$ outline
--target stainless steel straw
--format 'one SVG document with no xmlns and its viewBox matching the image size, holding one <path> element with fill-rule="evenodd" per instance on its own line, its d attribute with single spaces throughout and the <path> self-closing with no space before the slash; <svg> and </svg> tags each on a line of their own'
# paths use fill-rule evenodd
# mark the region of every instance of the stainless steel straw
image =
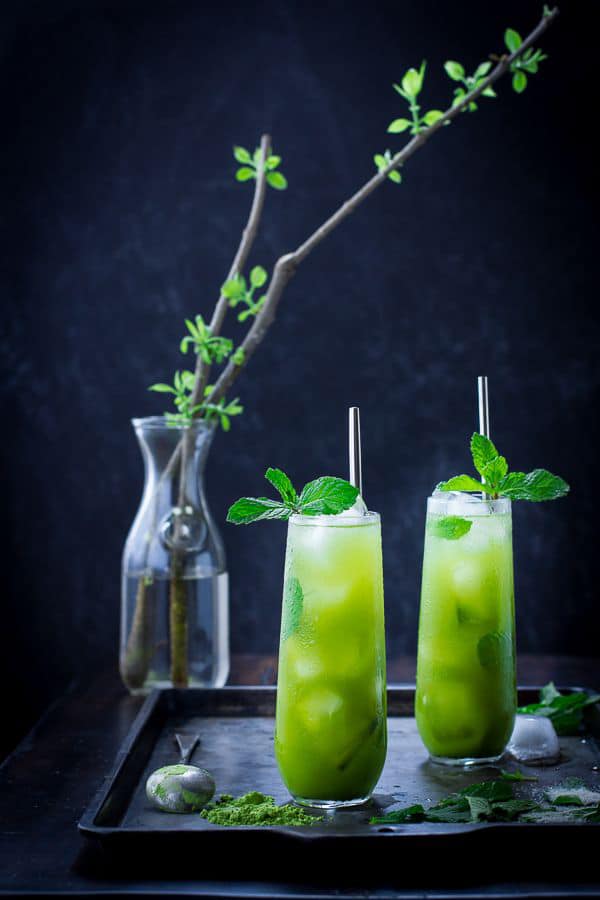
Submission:
<svg viewBox="0 0 600 900">
<path fill-rule="evenodd" d="M 362 497 L 362 479 L 361 456 L 360 419 L 360 412 L 358 407 L 349 407 L 349 480 L 352 485 L 358 488 L 360 494 Z"/>
<path fill-rule="evenodd" d="M 488 380 L 487 376 L 478 376 L 478 395 L 479 417 L 479 433 L 490 439 L 489 414 L 488 385 Z M 487 496 L 485 492 L 482 492 L 482 500 L 486 500 Z M 482 475 L 482 482 L 485 483 L 485 480 Z"/>
<path fill-rule="evenodd" d="M 490 437 L 489 418 L 488 385 L 488 380 L 487 376 L 478 376 L 478 393 L 479 415 L 479 433 L 488 438 Z"/>
</svg>

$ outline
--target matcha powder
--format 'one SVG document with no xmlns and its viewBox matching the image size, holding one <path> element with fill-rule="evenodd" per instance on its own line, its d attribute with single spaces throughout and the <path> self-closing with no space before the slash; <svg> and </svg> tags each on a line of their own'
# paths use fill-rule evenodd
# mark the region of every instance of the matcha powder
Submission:
<svg viewBox="0 0 600 900">
<path fill-rule="evenodd" d="M 311 825 L 323 818 L 311 816 L 292 804 L 277 806 L 273 798 L 256 791 L 252 791 L 236 799 L 229 795 L 222 795 L 220 799 L 203 810 L 200 815 L 213 824 L 228 826 L 262 826 L 285 825 L 290 826 Z"/>
</svg>

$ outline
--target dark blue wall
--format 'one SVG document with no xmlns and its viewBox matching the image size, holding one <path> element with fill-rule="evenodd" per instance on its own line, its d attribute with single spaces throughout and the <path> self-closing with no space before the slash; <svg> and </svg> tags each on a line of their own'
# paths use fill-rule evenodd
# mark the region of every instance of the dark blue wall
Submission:
<svg viewBox="0 0 600 900">
<path fill-rule="evenodd" d="M 3 641 L 2 664 L 29 716 L 73 674 L 116 662 L 120 551 L 142 489 L 142 469 L 129 418 L 163 411 L 163 399 L 146 393 L 147 384 L 167 378 L 180 363 L 178 344 L 185 315 L 210 312 L 246 218 L 252 187 L 234 182 L 233 143 L 254 146 L 263 130 L 270 131 L 291 185 L 286 193 L 270 192 L 252 262 L 271 267 L 279 254 L 294 247 L 373 172 L 372 153 L 402 145 L 385 127 L 404 110 L 390 84 L 427 57 L 427 106 L 442 106 L 452 90 L 441 65 L 449 57 L 473 66 L 500 47 L 506 24 L 525 31 L 536 22 L 542 3 L 512 0 L 491 6 L 473 2 L 248 3 L 24 3 L 14 19 L 7 16 L 2 76 L 3 282 Z M 596 297 L 597 229 L 597 151 L 587 119 L 595 111 L 592 64 L 596 41 L 586 9 L 571 3 L 543 42 L 551 57 L 521 97 L 503 82 L 499 98 L 445 130 L 409 163 L 402 186 L 387 185 L 305 262 L 287 291 L 271 334 L 237 387 L 247 412 L 214 444 L 208 471 L 208 494 L 219 522 L 237 495 L 263 493 L 262 473 L 269 464 L 285 468 L 299 484 L 321 473 L 346 473 L 346 407 L 362 407 L 365 494 L 383 517 L 387 624 L 390 655 L 415 652 L 425 498 L 437 480 L 468 467 L 467 438 L 476 425 L 475 375 L 490 376 L 492 435 L 515 468 L 549 467 L 572 482 L 572 497 L 555 504 L 519 506 L 514 515 L 519 646 L 523 652 L 597 653 L 596 506 L 598 427 L 593 406 L 598 386 Z M 232 649 L 270 653 L 276 650 L 285 527 L 274 522 L 244 530 L 222 525 L 232 574 Z"/>
</svg>

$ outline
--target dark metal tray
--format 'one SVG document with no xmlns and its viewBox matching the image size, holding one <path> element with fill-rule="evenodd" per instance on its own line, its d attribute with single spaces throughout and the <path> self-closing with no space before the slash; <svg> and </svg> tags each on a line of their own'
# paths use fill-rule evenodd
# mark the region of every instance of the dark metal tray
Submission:
<svg viewBox="0 0 600 900">
<path fill-rule="evenodd" d="M 118 755 L 113 770 L 79 822 L 81 835 L 100 841 L 106 851 L 143 852 L 145 859 L 183 859 L 187 851 L 207 869 L 210 859 L 232 852 L 237 863 L 268 858 L 269 871 L 293 856 L 308 864 L 319 857 L 329 865 L 352 865 L 354 852 L 367 865 L 390 865 L 404 859 L 407 865 L 432 864 L 431 851 L 451 856 L 461 849 L 478 852 L 476 848 L 513 851 L 518 855 L 527 836 L 543 828 L 544 854 L 549 860 L 553 845 L 564 850 L 566 841 L 574 841 L 580 855 L 598 842 L 598 826 L 567 823 L 537 824 L 513 823 L 369 825 L 369 818 L 393 803 L 431 802 L 469 784 L 499 775 L 495 767 L 459 772 L 430 764 L 413 720 L 414 686 L 399 686 L 388 689 L 389 738 L 387 760 L 371 806 L 329 813 L 323 823 L 308 827 L 224 827 L 212 825 L 197 814 L 171 815 L 154 810 L 146 800 L 144 786 L 148 774 L 160 766 L 178 761 L 173 736 L 176 731 L 199 732 L 202 742 L 192 762 L 208 769 L 215 777 L 218 792 L 239 795 L 254 789 L 274 796 L 278 804 L 290 800 L 279 776 L 273 753 L 275 687 L 260 687 L 155 691 L 144 703 Z M 556 766 L 529 768 L 540 780 L 518 786 L 520 794 L 537 792 L 573 776 L 582 777 L 589 786 L 600 786 L 600 711 L 597 706 L 587 710 L 585 735 L 561 738 L 562 761 Z M 538 688 L 519 688 L 519 705 L 537 700 Z"/>
</svg>

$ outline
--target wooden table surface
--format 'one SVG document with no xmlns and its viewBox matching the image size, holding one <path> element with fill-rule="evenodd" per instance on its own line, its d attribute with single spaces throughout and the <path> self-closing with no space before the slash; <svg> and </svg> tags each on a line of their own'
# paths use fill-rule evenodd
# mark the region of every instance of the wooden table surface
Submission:
<svg viewBox="0 0 600 900">
<path fill-rule="evenodd" d="M 0 896 L 121 897 L 125 896 L 198 897 L 292 897 L 301 898 L 357 897 L 510 897 L 520 889 L 516 884 L 502 884 L 502 866 L 489 866 L 491 881 L 471 877 L 468 884 L 454 883 L 446 889 L 428 889 L 431 873 L 423 873 L 423 884 L 406 887 L 400 860 L 397 879 L 379 885 L 365 860 L 365 884 L 345 885 L 333 883 L 326 873 L 305 873 L 289 881 L 248 881 L 234 859 L 223 862 L 223 881 L 202 881 L 200 859 L 197 877 L 146 878 L 140 869 L 117 866 L 105 858 L 101 850 L 84 842 L 77 832 L 78 819 L 111 769 L 116 754 L 142 702 L 126 694 L 114 672 L 99 676 L 88 686 L 75 686 L 51 706 L 35 728 L 0 767 Z M 518 663 L 521 684 L 542 684 L 552 679 L 559 684 L 600 687 L 599 661 L 556 656 L 522 657 Z M 576 864 L 572 883 L 559 885 L 550 881 L 551 866 L 541 867 L 539 879 L 527 884 L 527 896 L 556 896 L 559 890 L 566 896 L 600 896 L 600 883 L 578 882 Z M 231 684 L 270 684 L 275 678 L 276 666 L 274 658 L 244 656 L 233 659 Z M 398 659 L 389 664 L 389 682 L 411 682 L 414 678 L 414 659 Z M 533 860 L 540 848 L 530 848 Z"/>
</svg>

